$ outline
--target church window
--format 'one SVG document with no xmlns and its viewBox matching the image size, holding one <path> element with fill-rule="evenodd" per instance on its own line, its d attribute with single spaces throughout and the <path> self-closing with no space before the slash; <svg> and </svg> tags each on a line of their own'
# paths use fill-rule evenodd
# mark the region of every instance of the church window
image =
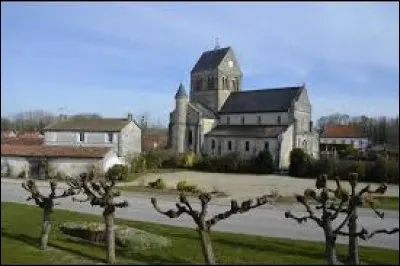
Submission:
<svg viewBox="0 0 400 266">
<path fill-rule="evenodd" d="M 200 77 L 196 82 L 196 88 L 194 89 L 198 90 L 201 90 L 202 88 L 202 80 Z"/>
<path fill-rule="evenodd" d="M 243 115 L 241 118 L 241 124 L 244 125 L 245 123 L 245 118 Z"/>
<path fill-rule="evenodd" d="M 264 148 L 265 150 L 269 150 L 269 143 L 267 140 L 264 145 Z"/>
<path fill-rule="evenodd" d="M 257 124 L 261 124 L 261 116 L 257 116 Z"/>
<path fill-rule="evenodd" d="M 245 150 L 248 151 L 250 150 L 250 145 L 249 141 L 246 141 L 245 144 Z"/>
<path fill-rule="evenodd" d="M 215 140 L 212 140 L 211 143 L 211 149 L 214 150 L 215 148 Z"/>
<path fill-rule="evenodd" d="M 277 124 L 280 125 L 281 123 L 281 116 L 278 116 L 277 119 Z"/>
<path fill-rule="evenodd" d="M 191 146 L 193 142 L 192 130 L 189 130 L 188 135 L 188 145 Z"/>
<path fill-rule="evenodd" d="M 231 151 L 232 149 L 232 142 L 230 141 L 228 141 L 228 150 Z"/>
<path fill-rule="evenodd" d="M 231 124 L 230 123 L 230 118 L 231 117 L 227 116 L 227 125 Z"/>
<path fill-rule="evenodd" d="M 214 77 L 210 76 L 208 76 L 208 88 L 209 90 L 213 90 L 214 88 Z"/>
<path fill-rule="evenodd" d="M 232 81 L 232 85 L 231 90 L 235 90 L 236 88 L 236 81 L 234 78 Z"/>
<path fill-rule="evenodd" d="M 306 148 L 307 146 L 307 141 L 305 140 L 303 140 L 303 148 Z"/>
</svg>

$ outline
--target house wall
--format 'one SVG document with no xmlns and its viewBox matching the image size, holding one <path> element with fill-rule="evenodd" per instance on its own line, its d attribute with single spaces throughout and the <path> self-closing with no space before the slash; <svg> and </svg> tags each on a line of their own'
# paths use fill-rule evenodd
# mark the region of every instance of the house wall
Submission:
<svg viewBox="0 0 400 266">
<path fill-rule="evenodd" d="M 133 154 L 137 154 L 141 153 L 142 150 L 141 145 L 141 130 L 134 122 L 130 122 L 129 124 L 124 127 L 121 131 L 120 152 L 117 152 L 118 156 L 123 157 L 129 156 Z"/>
<path fill-rule="evenodd" d="M 280 125 L 289 125 L 289 116 L 287 112 L 269 112 L 267 113 L 249 113 L 227 114 L 221 114 L 218 123 L 221 125 L 228 125 L 228 117 L 230 118 L 229 125 L 242 125 L 242 117 L 244 117 L 244 125 L 258 125 L 258 117 L 261 116 L 261 121 L 260 125 L 278 125 L 278 116 L 282 117 Z"/>
<path fill-rule="evenodd" d="M 16 177 L 23 171 L 25 171 L 27 173 L 29 173 L 29 163 L 27 159 L 22 157 L 16 157 L 2 156 L 1 159 L 1 164 L 2 166 L 6 164 L 10 167 L 10 176 L 12 177 Z"/>
<path fill-rule="evenodd" d="M 292 151 L 293 147 L 293 134 L 294 126 L 290 125 L 278 138 L 279 143 L 280 141 L 279 160 L 279 168 L 282 169 L 288 169 L 290 164 L 290 152 Z"/>
<path fill-rule="evenodd" d="M 353 141 L 353 147 L 357 149 L 366 149 L 369 143 L 369 140 L 366 138 L 320 138 L 320 144 L 352 144 Z"/>
<path fill-rule="evenodd" d="M 54 171 L 56 171 L 68 176 L 75 177 L 79 176 L 81 173 L 89 171 L 88 170 L 90 165 L 94 164 L 98 167 L 102 168 L 102 160 L 100 159 L 86 158 L 49 158 L 48 161 L 50 166 L 53 167 Z"/>
</svg>

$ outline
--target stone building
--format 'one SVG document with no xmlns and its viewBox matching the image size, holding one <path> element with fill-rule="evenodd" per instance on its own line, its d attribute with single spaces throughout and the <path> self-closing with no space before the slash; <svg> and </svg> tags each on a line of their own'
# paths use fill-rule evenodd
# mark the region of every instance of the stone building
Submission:
<svg viewBox="0 0 400 266">
<path fill-rule="evenodd" d="M 318 134 L 313 130 L 311 118 L 311 106 L 305 85 L 299 86 L 242 91 L 242 81 L 243 75 L 232 48 L 217 48 L 203 53 L 191 71 L 190 92 L 189 97 L 181 83 L 175 96 L 176 107 L 170 114 L 169 139 L 171 148 L 178 153 L 192 151 L 200 154 L 221 155 L 237 151 L 242 156 L 248 158 L 257 154 L 264 149 L 269 149 L 278 167 L 283 169 L 288 167 L 290 151 L 294 148 L 301 148 L 314 157 L 318 157 L 319 151 Z"/>
</svg>

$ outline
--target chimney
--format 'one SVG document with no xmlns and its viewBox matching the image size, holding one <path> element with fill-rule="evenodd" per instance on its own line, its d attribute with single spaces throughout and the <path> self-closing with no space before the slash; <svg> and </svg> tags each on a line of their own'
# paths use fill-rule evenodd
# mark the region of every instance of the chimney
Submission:
<svg viewBox="0 0 400 266">
<path fill-rule="evenodd" d="M 133 114 L 132 113 L 128 113 L 128 116 L 127 117 L 129 121 L 132 121 L 133 119 Z"/>
</svg>

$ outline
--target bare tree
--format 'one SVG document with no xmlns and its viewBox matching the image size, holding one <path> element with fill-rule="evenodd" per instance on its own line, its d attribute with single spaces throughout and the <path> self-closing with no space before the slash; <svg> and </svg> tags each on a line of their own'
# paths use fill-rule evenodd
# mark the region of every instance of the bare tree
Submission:
<svg viewBox="0 0 400 266">
<path fill-rule="evenodd" d="M 27 199 L 27 201 L 34 200 L 36 205 L 43 209 L 43 216 L 42 229 L 40 243 L 42 250 L 47 248 L 49 234 L 51 230 L 51 214 L 53 211 L 53 207 L 57 204 L 53 202 L 56 199 L 63 198 L 74 195 L 78 194 L 80 191 L 79 187 L 74 183 L 70 183 L 70 187 L 61 194 L 60 195 L 56 195 L 57 182 L 53 180 L 49 181 L 51 192 L 47 197 L 42 194 L 38 189 L 34 180 L 27 180 L 26 182 L 22 183 L 22 187 L 26 190 L 31 194 Z"/>
<path fill-rule="evenodd" d="M 338 233 L 348 221 L 352 215 L 347 215 L 337 228 L 333 228 L 332 222 L 338 218 L 340 210 L 349 199 L 348 195 L 345 190 L 341 186 L 338 177 L 336 177 L 336 190 L 334 190 L 335 198 L 339 198 L 340 202 L 337 208 L 333 204 L 329 205 L 333 199 L 329 197 L 329 192 L 331 191 L 327 186 L 327 175 L 322 175 L 317 178 L 316 184 L 316 188 L 322 190 L 319 196 L 313 189 L 306 189 L 304 192 L 304 196 L 300 195 L 296 195 L 296 200 L 305 207 L 308 215 L 301 217 L 296 217 L 289 211 L 285 211 L 285 217 L 294 219 L 299 223 L 305 222 L 309 219 L 314 221 L 323 229 L 325 236 L 325 255 L 329 265 L 336 265 L 340 263 L 337 259 L 335 246 L 336 242 L 336 238 Z M 315 207 L 317 210 L 322 209 L 322 217 L 317 217 L 306 199 L 308 198 L 313 198 L 318 203 Z M 329 211 L 333 209 L 333 212 Z"/>
<path fill-rule="evenodd" d="M 115 212 L 116 208 L 123 208 L 129 206 L 127 201 L 120 202 L 118 203 L 114 202 L 114 198 L 120 196 L 120 192 L 113 190 L 116 183 L 114 178 L 111 178 L 108 183 L 106 180 L 100 180 L 96 181 L 92 179 L 86 173 L 80 174 L 80 186 L 87 197 L 85 200 L 81 200 L 73 198 L 74 201 L 83 202 L 87 202 L 89 201 L 92 206 L 99 206 L 104 209 L 103 216 L 105 221 L 106 229 L 106 246 L 107 262 L 111 264 L 116 264 L 115 251 L 115 244 L 114 221 Z"/>
<path fill-rule="evenodd" d="M 212 265 L 216 264 L 214 255 L 209 234 L 212 226 L 221 220 L 228 219 L 231 215 L 246 212 L 252 209 L 268 203 L 271 203 L 266 195 L 258 198 L 254 204 L 252 200 L 244 201 L 240 207 L 236 200 L 231 200 L 231 207 L 228 211 L 216 215 L 210 219 L 206 220 L 208 205 L 212 198 L 210 193 L 203 193 L 198 196 L 201 203 L 201 211 L 194 210 L 192 206 L 188 201 L 185 195 L 181 194 L 179 199 L 179 203 L 176 203 L 176 210 L 172 209 L 163 212 L 158 206 L 156 198 L 151 198 L 152 205 L 156 210 L 158 212 L 165 215 L 170 218 L 177 218 L 184 213 L 185 213 L 191 216 L 196 224 L 201 241 L 203 254 L 207 264 Z"/>
<path fill-rule="evenodd" d="M 357 193 L 354 191 L 357 184 L 357 174 L 349 173 L 349 180 L 352 191 L 350 197 L 347 191 L 342 188 L 339 177 L 335 177 L 336 185 L 336 189 L 331 189 L 327 187 L 327 175 L 322 175 L 316 179 L 316 188 L 322 190 L 319 196 L 313 189 L 306 189 L 303 196 L 296 196 L 298 202 L 305 206 L 308 215 L 303 217 L 295 217 L 290 211 L 285 212 L 285 217 L 295 219 L 298 223 L 306 222 L 308 218 L 313 220 L 324 230 L 325 238 L 325 244 L 326 248 L 325 253 L 328 264 L 333 265 L 339 264 L 336 255 L 335 246 L 337 235 L 349 236 L 348 262 L 352 264 L 359 264 L 357 238 L 359 237 L 365 240 L 369 239 L 375 235 L 383 233 L 390 234 L 398 232 L 398 228 L 391 230 L 382 229 L 374 231 L 370 233 L 364 228 L 357 232 L 357 208 L 362 205 L 363 200 L 362 196 L 366 193 L 373 194 L 383 194 L 386 190 L 386 185 L 381 185 L 375 190 L 371 190 L 369 185 L 365 187 Z M 315 215 L 310 205 L 305 198 L 311 198 L 317 201 L 316 210 L 322 209 L 322 215 L 320 218 Z M 341 223 L 333 230 L 332 222 L 339 217 L 340 212 L 346 214 Z M 378 212 L 370 201 L 370 206 L 379 217 L 383 218 L 383 213 Z M 345 232 L 341 229 L 347 224 L 349 228 L 349 232 Z M 330 197 L 328 193 L 333 193 L 335 197 Z M 337 204 L 335 198 L 341 201 Z"/>
<path fill-rule="evenodd" d="M 372 196 L 375 194 L 382 195 L 386 192 L 387 188 L 386 184 L 381 184 L 377 189 L 373 190 L 370 189 L 370 185 L 366 186 L 358 192 L 356 192 L 356 188 L 358 181 L 358 173 L 349 173 L 349 181 L 351 188 L 351 192 L 348 206 L 341 209 L 338 211 L 349 214 L 352 213 L 348 223 L 349 232 L 338 231 L 338 235 L 342 235 L 349 236 L 348 255 L 348 263 L 352 265 L 359 265 L 358 238 L 365 240 L 369 239 L 377 234 L 392 234 L 398 232 L 399 228 L 395 228 L 391 230 L 381 229 L 368 233 L 365 229 L 361 229 L 358 233 L 357 230 L 357 219 L 358 221 L 357 209 L 362 206 L 367 204 L 375 213 L 379 218 L 384 219 L 384 213 L 379 211 L 375 209 L 374 202 Z"/>
</svg>

